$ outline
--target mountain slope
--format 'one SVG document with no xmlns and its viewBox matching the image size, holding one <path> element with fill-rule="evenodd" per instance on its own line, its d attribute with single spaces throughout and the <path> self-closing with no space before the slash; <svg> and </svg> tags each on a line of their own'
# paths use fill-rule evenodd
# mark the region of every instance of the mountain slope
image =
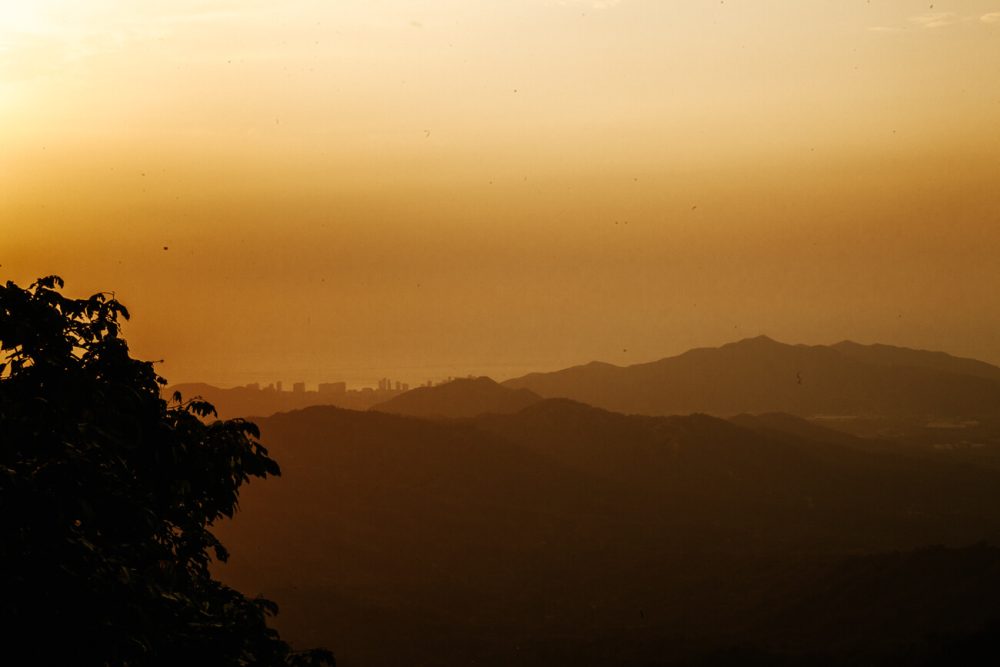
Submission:
<svg viewBox="0 0 1000 667">
<path fill-rule="evenodd" d="M 529 389 L 544 397 L 565 397 L 610 410 L 653 415 L 705 412 L 718 415 L 783 412 L 805 417 L 828 415 L 917 417 L 926 418 L 985 415 L 1000 412 L 1000 381 L 991 378 L 995 368 L 983 363 L 897 348 L 890 352 L 843 343 L 837 346 L 785 345 L 763 336 L 713 348 L 701 348 L 658 361 L 624 367 L 601 364 L 589 364 L 550 373 L 536 373 L 504 382 L 507 387 Z"/>
<path fill-rule="evenodd" d="M 236 417 L 262 417 L 285 411 L 296 410 L 318 405 L 328 405 L 355 410 L 364 410 L 379 402 L 383 402 L 397 393 L 390 390 L 371 391 L 367 392 L 355 391 L 333 393 L 280 391 L 247 387 L 222 388 L 203 383 L 182 383 L 164 388 L 162 394 L 166 399 L 179 391 L 185 399 L 201 397 L 214 405 L 220 418 L 225 419 Z"/>
<path fill-rule="evenodd" d="M 885 366 L 908 366 L 959 374 L 980 377 L 1000 382 L 1000 367 L 970 358 L 955 357 L 943 352 L 937 351 L 918 350 L 881 344 L 864 345 L 849 341 L 843 341 L 830 347 L 851 358 L 868 363 Z"/>
<path fill-rule="evenodd" d="M 540 396 L 527 389 L 512 389 L 501 385 L 487 377 L 457 379 L 440 385 L 416 388 L 372 407 L 372 410 L 394 414 L 433 418 L 455 418 L 472 417 L 482 414 L 506 414 L 516 412 L 541 400 Z"/>
<path fill-rule="evenodd" d="M 711 416 L 663 417 L 627 416 L 564 400 L 545 400 L 512 414 L 439 421 L 320 407 L 260 419 L 263 443 L 282 465 L 283 477 L 250 484 L 241 497 L 241 514 L 218 530 L 234 556 L 219 574 L 242 590 L 267 594 L 283 606 L 277 627 L 298 645 L 333 645 L 342 664 L 395 665 L 405 658 L 419 664 L 651 664 L 692 640 L 709 646 L 755 610 L 755 601 L 792 567 L 814 568 L 813 560 L 934 543 L 961 544 L 997 534 L 1000 523 L 1000 473 L 805 438 L 779 420 L 760 433 Z M 776 423 L 781 435 L 766 432 Z"/>
</svg>

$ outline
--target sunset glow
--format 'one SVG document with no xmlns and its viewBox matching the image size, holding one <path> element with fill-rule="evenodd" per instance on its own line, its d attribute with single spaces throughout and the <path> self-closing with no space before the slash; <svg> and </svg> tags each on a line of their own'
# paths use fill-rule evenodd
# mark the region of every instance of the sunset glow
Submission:
<svg viewBox="0 0 1000 667">
<path fill-rule="evenodd" d="M 239 383 L 294 372 L 308 381 L 384 371 L 422 382 L 424 370 L 512 365 L 512 374 L 597 359 L 629 364 L 760 333 L 802 342 L 883 341 L 1000 361 L 996 252 L 1000 244 L 997 166 L 1000 162 L 1000 6 L 995 2 L 741 2 L 565 1 L 113 2 L 0 3 L 0 271 L 19 282 L 57 271 L 76 292 L 115 288 L 137 317 L 129 332 L 138 355 L 160 359 L 170 379 Z"/>
</svg>

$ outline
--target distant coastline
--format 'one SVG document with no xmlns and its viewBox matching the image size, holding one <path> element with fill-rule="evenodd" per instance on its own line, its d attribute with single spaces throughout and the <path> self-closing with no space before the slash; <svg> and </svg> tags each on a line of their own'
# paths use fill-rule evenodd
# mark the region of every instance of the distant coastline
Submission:
<svg viewBox="0 0 1000 667">
<path fill-rule="evenodd" d="M 535 372 L 549 372 L 561 369 L 563 365 L 556 364 L 485 364 L 481 365 L 374 367 L 290 367 L 279 369 L 255 368 L 231 372 L 210 372 L 200 375 L 184 376 L 171 374 L 166 377 L 171 385 L 203 383 L 222 389 L 233 389 L 257 383 L 263 386 L 280 381 L 287 390 L 296 382 L 305 382 L 308 391 L 315 391 L 320 383 L 333 382 L 345 382 L 348 390 L 359 390 L 369 387 L 377 387 L 380 380 L 386 377 L 406 383 L 413 387 L 424 385 L 428 382 L 436 384 L 457 378 L 488 376 L 500 382 Z"/>
</svg>

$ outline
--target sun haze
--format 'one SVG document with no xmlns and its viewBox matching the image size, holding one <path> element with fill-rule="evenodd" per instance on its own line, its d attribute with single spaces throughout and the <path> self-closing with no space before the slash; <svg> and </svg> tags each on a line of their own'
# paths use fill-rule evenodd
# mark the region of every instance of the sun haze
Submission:
<svg viewBox="0 0 1000 667">
<path fill-rule="evenodd" d="M 294 376 L 311 382 L 385 372 L 419 382 L 444 369 L 513 375 L 599 359 L 626 364 L 764 333 L 791 342 L 828 343 L 846 339 L 938 349 L 999 363 L 1000 251 L 1000 5 L 996 2 L 711 2 L 499 0 L 485 2 L 372 0 L 257 2 L 3 0 L 0 17 L 0 276 L 20 282 L 59 272 L 72 294 L 114 289 L 135 315 L 128 332 L 137 356 L 165 361 L 160 371 L 173 381 L 203 380 L 232 384 Z"/>
</svg>

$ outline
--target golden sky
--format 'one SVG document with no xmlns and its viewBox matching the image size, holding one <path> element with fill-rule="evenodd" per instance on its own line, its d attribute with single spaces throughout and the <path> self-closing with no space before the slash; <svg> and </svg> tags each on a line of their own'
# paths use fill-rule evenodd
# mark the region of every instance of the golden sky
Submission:
<svg viewBox="0 0 1000 667">
<path fill-rule="evenodd" d="M 362 0 L 257 2 L 0 0 L 0 278 L 26 283 L 43 274 L 60 273 L 74 294 L 113 289 L 134 313 L 126 332 L 137 356 L 166 360 L 160 370 L 172 381 L 331 380 L 389 375 L 420 382 L 443 368 L 511 375 L 599 359 L 628 364 L 763 333 L 787 342 L 830 343 L 846 338 L 938 349 L 1000 363 L 1000 22 L 1000 1 L 922 2 L 871 0 L 762 1 L 568 0 Z"/>
</svg>

